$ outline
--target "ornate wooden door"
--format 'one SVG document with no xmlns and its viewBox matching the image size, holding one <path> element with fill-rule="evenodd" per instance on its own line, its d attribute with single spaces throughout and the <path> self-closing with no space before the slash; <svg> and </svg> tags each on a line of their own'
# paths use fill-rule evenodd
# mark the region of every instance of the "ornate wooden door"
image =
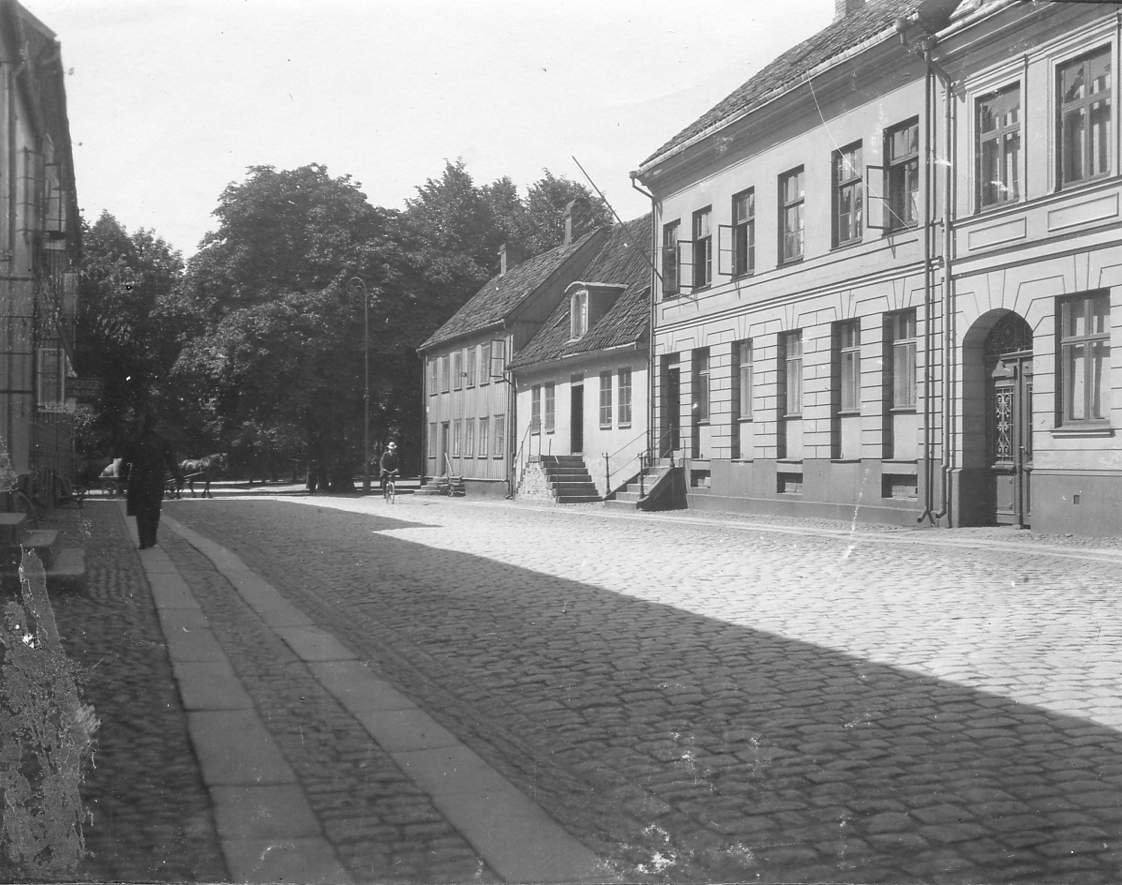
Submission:
<svg viewBox="0 0 1122 885">
<path fill-rule="evenodd" d="M 986 360 L 989 382 L 989 423 L 988 432 L 993 522 L 1000 525 L 1030 526 L 1031 522 L 1032 406 L 1032 342 L 1031 329 L 1023 319 L 1015 314 L 1010 314 L 993 329 L 986 341 Z"/>
</svg>

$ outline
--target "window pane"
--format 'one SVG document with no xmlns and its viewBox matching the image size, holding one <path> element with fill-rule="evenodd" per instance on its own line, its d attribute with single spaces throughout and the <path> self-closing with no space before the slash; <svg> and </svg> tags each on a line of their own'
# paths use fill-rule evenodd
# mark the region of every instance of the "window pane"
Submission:
<svg viewBox="0 0 1122 885">
<path fill-rule="evenodd" d="M 1064 357 L 1066 373 L 1066 396 L 1068 407 L 1067 418 L 1077 421 L 1086 419 L 1085 405 L 1086 387 L 1085 347 L 1082 343 L 1064 346 Z"/>
<path fill-rule="evenodd" d="M 1089 406 L 1090 418 L 1097 420 L 1104 420 L 1108 417 L 1110 397 L 1110 347 L 1108 342 L 1100 340 L 1092 343 L 1091 348 L 1091 356 L 1089 366 L 1090 376 L 1088 384 L 1091 400 Z"/>
</svg>

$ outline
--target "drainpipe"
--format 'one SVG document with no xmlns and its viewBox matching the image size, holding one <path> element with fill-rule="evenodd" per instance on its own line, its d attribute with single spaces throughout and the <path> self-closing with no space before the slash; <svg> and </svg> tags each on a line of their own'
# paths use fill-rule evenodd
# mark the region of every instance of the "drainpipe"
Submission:
<svg viewBox="0 0 1122 885">
<path fill-rule="evenodd" d="M 931 46 L 924 51 L 924 60 L 928 68 L 943 85 L 944 107 L 945 168 L 944 173 L 942 267 L 942 309 L 941 458 L 941 510 L 930 514 L 932 521 L 936 523 L 949 514 L 951 489 L 953 479 L 952 434 L 953 385 L 952 366 L 953 348 L 952 335 L 953 305 L 953 288 L 951 259 L 953 244 L 953 183 L 954 168 L 952 160 L 954 145 L 953 131 L 954 115 L 953 110 L 954 82 L 947 72 L 931 58 Z"/>
<path fill-rule="evenodd" d="M 655 349 L 656 285 L 658 274 L 656 261 L 658 241 L 657 208 L 658 204 L 653 194 L 637 185 L 638 171 L 630 171 L 630 178 L 633 189 L 647 197 L 651 203 L 651 275 L 649 317 L 647 399 L 648 412 L 647 421 L 647 454 L 653 454 L 652 446 L 657 437 L 655 430 Z M 641 464 L 641 478 L 644 469 Z"/>
<path fill-rule="evenodd" d="M 929 66 L 925 73 L 924 118 L 925 140 L 924 163 L 924 205 L 925 209 L 924 240 L 924 343 L 925 362 L 924 381 L 923 435 L 925 507 L 916 522 L 932 518 L 934 503 L 933 445 L 931 432 L 932 414 L 932 390 L 931 379 L 933 355 L 932 336 L 933 302 L 932 279 L 934 209 L 932 180 L 935 133 L 933 106 L 933 73 Z"/>
</svg>

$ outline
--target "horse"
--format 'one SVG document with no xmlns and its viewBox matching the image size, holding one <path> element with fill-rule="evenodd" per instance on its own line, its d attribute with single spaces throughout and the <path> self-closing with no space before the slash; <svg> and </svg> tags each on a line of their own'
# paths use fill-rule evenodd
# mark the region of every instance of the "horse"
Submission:
<svg viewBox="0 0 1122 885">
<path fill-rule="evenodd" d="M 97 475 L 96 482 L 110 497 L 124 493 L 124 481 L 121 475 L 120 465 L 123 459 L 119 457 L 114 459 Z M 92 473 L 91 469 L 87 468 L 88 472 Z"/>
<path fill-rule="evenodd" d="M 201 479 L 205 484 L 202 493 L 202 498 L 213 497 L 210 491 L 210 483 L 227 468 L 227 456 L 222 453 L 215 453 L 200 459 L 190 459 L 182 461 L 179 467 L 184 482 L 188 485 L 193 498 L 195 497 L 194 482 Z M 183 483 L 179 483 L 176 492 L 178 498 Z"/>
</svg>

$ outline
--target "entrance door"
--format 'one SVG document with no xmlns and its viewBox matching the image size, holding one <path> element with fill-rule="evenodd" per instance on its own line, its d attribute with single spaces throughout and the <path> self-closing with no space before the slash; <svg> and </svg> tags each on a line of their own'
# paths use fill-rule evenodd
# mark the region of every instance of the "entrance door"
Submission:
<svg viewBox="0 0 1122 885">
<path fill-rule="evenodd" d="M 989 391 L 989 423 L 988 432 L 993 520 L 996 524 L 1026 527 L 1031 524 L 1030 484 L 1032 449 L 1032 331 L 1021 317 L 1011 314 L 994 328 L 986 342 L 986 363 Z"/>
<path fill-rule="evenodd" d="M 664 398 L 663 421 L 664 431 L 662 435 L 661 457 L 667 457 L 681 449 L 680 430 L 681 415 L 680 410 L 680 370 L 678 365 L 667 365 L 664 377 Z"/>
<path fill-rule="evenodd" d="M 449 440 L 450 440 L 450 422 L 443 422 L 441 426 L 441 438 L 439 462 L 437 466 L 437 473 L 442 474 L 449 470 L 447 463 L 447 459 L 450 454 Z"/>
<path fill-rule="evenodd" d="M 579 454 L 583 452 L 583 429 L 584 409 L 583 384 L 571 386 L 571 410 L 570 423 L 571 431 L 570 454 Z"/>
</svg>

